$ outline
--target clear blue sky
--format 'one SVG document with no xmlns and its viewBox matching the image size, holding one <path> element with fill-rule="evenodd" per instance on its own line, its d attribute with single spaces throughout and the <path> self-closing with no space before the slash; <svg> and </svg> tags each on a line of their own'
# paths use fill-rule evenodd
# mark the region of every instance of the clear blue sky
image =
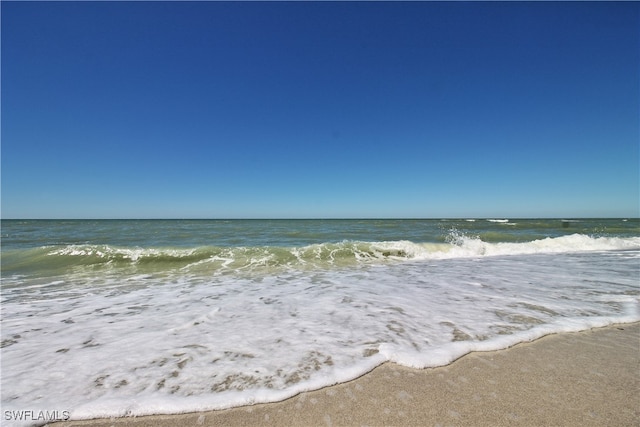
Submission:
<svg viewBox="0 0 640 427">
<path fill-rule="evenodd" d="M 531 3 L 383 2 L 248 2 L 2 2 L 2 217 L 7 218 L 69 218 L 440 217 L 532 217 L 639 216 L 640 3 L 546 2 Z"/>
</svg>

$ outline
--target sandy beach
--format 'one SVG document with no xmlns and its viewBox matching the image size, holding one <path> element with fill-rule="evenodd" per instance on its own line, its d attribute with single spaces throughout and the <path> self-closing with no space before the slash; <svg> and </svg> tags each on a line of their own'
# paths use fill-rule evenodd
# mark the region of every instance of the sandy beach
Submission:
<svg viewBox="0 0 640 427">
<path fill-rule="evenodd" d="M 294 426 L 358 426 L 362 425 L 435 426 L 459 425 L 472 426 L 640 426 L 640 323 L 618 325 L 576 333 L 551 335 L 501 351 L 468 354 L 448 366 L 432 369 L 416 370 L 388 363 L 353 381 L 298 395 L 285 401 L 217 411 L 176 415 L 77 421 L 55 423 L 55 427 L 88 426 L 96 427 L 117 426 Z"/>
</svg>

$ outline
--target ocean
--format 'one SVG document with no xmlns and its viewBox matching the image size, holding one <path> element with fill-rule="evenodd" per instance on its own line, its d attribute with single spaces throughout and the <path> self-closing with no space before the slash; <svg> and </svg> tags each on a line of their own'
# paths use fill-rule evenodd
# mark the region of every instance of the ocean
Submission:
<svg viewBox="0 0 640 427">
<path fill-rule="evenodd" d="M 640 219 L 505 219 L 361 220 L 1 220 L 1 392 L 3 425 L 40 425 L 52 419 L 77 419 L 191 412 L 282 400 L 302 392 L 351 380 L 388 361 L 417 369 L 446 365 L 469 352 L 501 349 L 549 334 L 640 321 Z"/>
</svg>

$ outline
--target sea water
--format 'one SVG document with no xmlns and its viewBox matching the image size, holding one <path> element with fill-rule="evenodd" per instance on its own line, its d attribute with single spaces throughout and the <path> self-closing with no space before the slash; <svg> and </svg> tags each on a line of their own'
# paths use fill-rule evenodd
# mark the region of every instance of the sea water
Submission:
<svg viewBox="0 0 640 427">
<path fill-rule="evenodd" d="M 499 218 L 448 220 L 205 220 L 2 221 L 1 384 L 3 425 L 43 424 L 49 420 L 179 413 L 282 400 L 301 392 L 351 380 L 388 361 L 415 368 L 443 366 L 469 352 L 500 349 L 549 334 L 640 320 L 640 221 L 636 219 L 531 220 Z"/>
</svg>

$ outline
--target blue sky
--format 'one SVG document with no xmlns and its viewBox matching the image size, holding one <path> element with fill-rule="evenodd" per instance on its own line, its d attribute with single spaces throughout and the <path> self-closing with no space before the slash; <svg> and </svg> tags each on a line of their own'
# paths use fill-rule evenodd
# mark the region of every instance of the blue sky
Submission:
<svg viewBox="0 0 640 427">
<path fill-rule="evenodd" d="M 639 216 L 640 4 L 636 2 L 591 3 L 325 2 L 2 2 L 2 217 L 7 218 L 131 218 L 540 217 Z"/>
</svg>

